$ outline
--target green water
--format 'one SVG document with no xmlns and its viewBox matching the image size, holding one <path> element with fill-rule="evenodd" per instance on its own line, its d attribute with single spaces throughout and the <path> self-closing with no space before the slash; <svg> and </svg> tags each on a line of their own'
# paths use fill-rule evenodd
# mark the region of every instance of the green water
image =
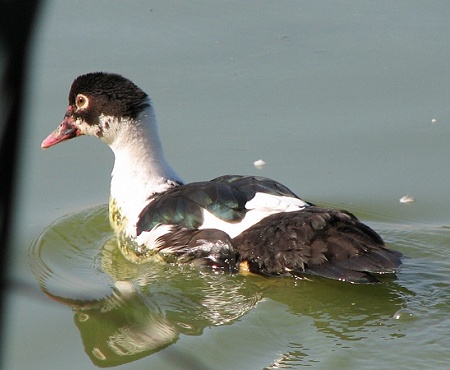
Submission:
<svg viewBox="0 0 450 370">
<path fill-rule="evenodd" d="M 30 60 L 26 123 L 28 128 L 21 142 L 23 153 L 10 274 L 4 348 L 6 369 L 87 369 L 120 364 L 123 369 L 266 369 L 311 367 L 315 369 L 443 369 L 450 360 L 448 340 L 450 309 L 449 197 L 450 77 L 448 66 L 450 58 L 450 3 L 446 1 L 309 2 L 305 1 L 188 2 L 166 1 L 126 3 L 103 1 L 70 3 L 50 1 L 44 5 Z M 133 80 L 152 96 L 160 124 L 161 138 L 169 161 L 186 181 L 200 181 L 229 173 L 254 174 L 274 178 L 310 202 L 348 209 L 380 233 L 389 245 L 406 256 L 397 280 L 373 286 L 360 286 L 320 280 L 306 281 L 220 274 L 172 266 L 153 265 L 149 268 L 128 264 L 116 251 L 103 204 L 107 202 L 113 157 L 108 149 L 93 139 L 79 138 L 43 152 L 39 147 L 43 138 L 59 124 L 66 110 L 68 88 L 78 74 L 98 70 L 121 73 Z M 406 205 L 398 200 L 409 193 L 417 201 Z M 254 168 L 253 162 L 261 158 L 268 164 L 261 170 Z"/>
<path fill-rule="evenodd" d="M 103 367 L 132 363 L 173 345 L 174 359 L 163 358 L 164 367 L 176 365 L 181 352 L 192 363 L 186 368 L 240 368 L 250 352 L 256 368 L 277 368 L 314 365 L 325 369 L 335 363 L 338 368 L 388 368 L 399 361 L 399 353 L 406 357 L 395 366 L 411 368 L 412 362 L 419 368 L 445 366 L 443 351 L 449 320 L 444 312 L 450 297 L 450 289 L 447 283 L 449 264 L 429 257 L 440 252 L 432 247 L 445 246 L 450 240 L 447 228 L 374 223 L 392 247 L 401 250 L 409 256 L 398 279 L 374 285 L 356 285 L 320 279 L 306 281 L 288 278 L 268 278 L 217 273 L 185 266 L 175 266 L 153 263 L 138 265 L 126 261 L 119 252 L 112 231 L 109 226 L 106 207 L 102 206 L 63 217 L 48 228 L 33 242 L 30 251 L 31 267 L 42 289 L 48 296 L 72 309 L 74 325 L 79 332 L 85 353 L 94 364 Z M 440 335 L 442 342 L 429 347 L 430 336 L 425 334 L 432 329 L 434 342 Z M 207 348 L 200 349 L 190 336 L 196 337 Z M 158 359 L 148 358 L 147 364 L 159 363 Z M 373 363 L 367 360 L 372 356 L 377 359 Z M 241 354 L 230 356 L 240 348 Z M 396 348 L 395 354 L 385 349 Z M 407 355 L 411 350 L 418 355 Z M 190 344 L 182 345 L 184 338 Z M 198 348 L 198 354 L 190 347 Z"/>
</svg>

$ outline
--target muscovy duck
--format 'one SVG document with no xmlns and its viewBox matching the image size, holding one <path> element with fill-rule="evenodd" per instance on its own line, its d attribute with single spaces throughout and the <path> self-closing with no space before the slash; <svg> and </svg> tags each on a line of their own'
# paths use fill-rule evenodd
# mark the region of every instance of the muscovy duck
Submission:
<svg viewBox="0 0 450 370">
<path fill-rule="evenodd" d="M 401 253 L 388 249 L 379 235 L 347 211 L 318 207 L 298 197 L 284 185 L 266 178 L 254 176 L 226 175 L 207 181 L 185 184 L 166 161 L 159 138 L 154 110 L 148 95 L 131 81 L 117 74 L 97 72 L 79 76 L 74 80 L 69 93 L 69 106 L 62 122 L 42 143 L 42 148 L 48 148 L 60 142 L 82 135 L 94 136 L 110 146 L 115 156 L 110 192 L 109 215 L 112 226 L 117 235 L 119 247 L 126 258 L 138 264 L 155 258 L 168 262 L 189 263 L 232 271 L 246 271 L 272 276 L 292 276 L 304 278 L 313 275 L 355 283 L 369 283 L 378 281 L 377 275 L 395 274 L 401 263 Z"/>
</svg>

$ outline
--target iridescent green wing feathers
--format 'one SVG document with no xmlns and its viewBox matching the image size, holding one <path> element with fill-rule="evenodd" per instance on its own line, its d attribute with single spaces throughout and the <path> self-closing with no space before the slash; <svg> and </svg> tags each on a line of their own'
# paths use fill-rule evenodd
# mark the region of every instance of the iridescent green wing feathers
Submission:
<svg viewBox="0 0 450 370">
<path fill-rule="evenodd" d="M 261 177 L 237 176 L 228 175 L 220 177 L 207 182 L 200 182 L 179 186 L 159 195 L 146 207 L 141 212 L 137 226 L 137 233 L 150 230 L 158 224 L 175 224 L 190 229 L 196 229 L 203 224 L 203 209 L 205 209 L 221 220 L 232 223 L 240 222 L 244 218 L 247 211 L 245 207 L 246 203 L 254 197 L 257 192 L 297 198 L 288 188 L 274 181 Z"/>
</svg>

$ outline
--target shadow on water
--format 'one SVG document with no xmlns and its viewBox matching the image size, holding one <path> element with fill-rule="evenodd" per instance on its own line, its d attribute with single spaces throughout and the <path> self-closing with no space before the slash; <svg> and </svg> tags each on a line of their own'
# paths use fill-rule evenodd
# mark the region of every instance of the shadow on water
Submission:
<svg viewBox="0 0 450 370">
<path fill-rule="evenodd" d="M 270 300 L 283 305 L 294 315 L 311 317 L 318 332 L 341 341 L 351 341 L 363 339 L 369 335 L 372 328 L 391 323 L 394 314 L 402 310 L 410 293 L 391 280 L 381 284 L 361 286 L 321 279 L 304 281 L 287 278 L 265 278 L 258 276 L 233 275 L 200 270 L 189 266 L 175 266 L 155 262 L 143 265 L 132 264 L 124 258 L 116 246 L 116 242 L 109 224 L 106 206 L 101 206 L 64 217 L 52 224 L 37 237 L 30 247 L 30 259 L 32 268 L 41 288 L 49 297 L 72 308 L 76 327 L 80 332 L 86 353 L 94 364 L 101 367 L 109 367 L 131 362 L 159 351 L 173 344 L 183 335 L 196 336 L 202 334 L 205 328 L 232 324 L 251 310 L 263 299 Z M 292 353 L 286 353 L 286 362 L 291 361 Z"/>
</svg>

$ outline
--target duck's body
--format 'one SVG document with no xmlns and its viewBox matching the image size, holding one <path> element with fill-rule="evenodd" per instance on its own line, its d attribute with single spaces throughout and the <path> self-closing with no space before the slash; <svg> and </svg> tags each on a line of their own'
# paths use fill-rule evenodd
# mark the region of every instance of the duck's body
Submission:
<svg viewBox="0 0 450 370">
<path fill-rule="evenodd" d="M 248 176 L 223 176 L 210 181 L 185 184 L 165 160 L 157 131 L 156 119 L 148 96 L 130 81 L 118 75 L 102 73 L 92 73 L 76 78 L 69 93 L 69 107 L 63 121 L 58 128 L 43 141 L 42 147 L 46 148 L 68 139 L 82 135 L 96 136 L 111 147 L 116 158 L 112 174 L 109 209 L 111 223 L 117 234 L 122 253 L 133 262 L 144 262 L 155 255 L 171 262 L 190 262 L 234 271 L 245 265 L 250 271 L 270 275 L 286 275 L 303 276 L 311 274 L 353 282 L 376 282 L 375 274 L 393 274 L 401 263 L 400 253 L 387 249 L 378 235 L 347 212 L 316 207 L 298 197 L 283 185 L 265 178 Z"/>
</svg>

